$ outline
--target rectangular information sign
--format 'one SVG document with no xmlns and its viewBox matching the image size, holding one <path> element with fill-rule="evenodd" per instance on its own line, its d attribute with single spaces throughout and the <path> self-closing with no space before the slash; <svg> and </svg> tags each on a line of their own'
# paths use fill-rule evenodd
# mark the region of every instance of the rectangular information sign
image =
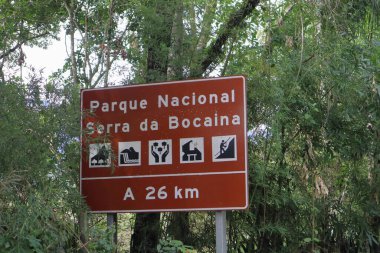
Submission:
<svg viewBox="0 0 380 253">
<path fill-rule="evenodd" d="M 82 126 L 82 150 L 80 179 L 81 192 L 92 212 L 110 213 L 121 212 L 139 212 L 246 209 L 248 204 L 246 114 L 246 103 L 245 80 L 243 76 L 228 77 L 113 87 L 96 89 L 86 89 L 81 91 Z"/>
</svg>

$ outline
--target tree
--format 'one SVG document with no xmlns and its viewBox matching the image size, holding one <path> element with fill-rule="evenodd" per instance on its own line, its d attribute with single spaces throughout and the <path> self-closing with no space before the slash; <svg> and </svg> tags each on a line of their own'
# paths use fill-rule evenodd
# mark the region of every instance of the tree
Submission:
<svg viewBox="0 0 380 253">
<path fill-rule="evenodd" d="M 146 82 L 150 82 L 165 81 L 167 78 L 168 58 L 168 54 L 171 42 L 171 34 L 173 21 L 176 5 L 176 1 L 170 1 L 169 3 L 165 1 L 156 1 L 152 2 L 149 2 L 147 7 L 153 12 L 148 16 L 144 16 L 144 21 L 142 25 L 143 36 L 147 59 Z M 158 244 L 160 236 L 160 213 L 149 213 L 145 214 L 137 214 L 131 242 L 131 252 L 156 252 L 156 248 Z"/>
<path fill-rule="evenodd" d="M 143 7 L 148 9 L 149 16 L 144 15 L 138 19 L 143 21 L 140 27 L 143 45 L 146 51 L 147 61 L 146 82 L 159 81 L 167 80 L 168 75 L 181 79 L 186 77 L 185 69 L 191 69 L 190 65 L 186 66 L 185 56 L 180 54 L 183 50 L 184 36 L 183 19 L 183 3 L 180 1 L 173 1 L 165 4 L 158 1 L 154 1 Z M 202 41 L 191 51 L 200 54 L 192 57 L 196 59 L 202 59 L 198 64 L 191 63 L 194 72 L 189 74 L 192 76 L 201 76 L 213 62 L 215 64 L 222 53 L 226 42 L 233 32 L 234 29 L 240 27 L 245 19 L 253 10 L 257 5 L 259 1 L 246 1 L 237 11 L 232 13 L 226 24 L 221 27 L 219 35 L 209 49 L 205 49 L 206 40 L 209 36 L 211 23 L 211 18 L 206 15 L 201 37 Z M 159 220 L 159 214 L 137 214 L 136 221 L 131 250 L 135 252 L 153 252 L 158 242 Z M 187 243 L 188 239 L 188 235 L 186 227 L 188 226 L 188 213 L 175 214 L 171 223 L 170 229 L 175 237 Z M 206 8 L 216 8 L 206 4 Z M 170 68 L 167 66 L 173 66 L 173 70 Z"/>
<path fill-rule="evenodd" d="M 379 103 L 374 98 L 373 79 L 374 75 L 372 63 L 363 67 L 373 52 L 373 45 L 364 34 L 374 34 L 373 29 L 367 30 L 368 19 L 363 17 L 375 11 L 367 3 L 361 2 L 362 8 L 356 13 L 353 8 L 358 2 L 332 2 L 328 3 L 311 3 L 295 4 L 286 2 L 279 8 L 268 4 L 262 18 L 266 20 L 270 14 L 273 20 L 265 25 L 265 43 L 258 42 L 254 48 L 243 46 L 233 52 L 235 61 L 231 61 L 229 74 L 239 70 L 250 76 L 251 94 L 249 98 L 249 115 L 255 135 L 251 143 L 253 156 L 254 171 L 251 177 L 254 186 L 251 191 L 253 198 L 252 213 L 248 217 L 244 215 L 242 219 L 249 220 L 253 230 L 231 229 L 237 251 L 242 242 L 248 252 L 286 251 L 357 252 L 368 250 L 376 253 L 377 229 L 370 228 L 373 217 L 379 213 L 370 191 L 372 183 L 365 175 L 371 174 L 374 137 L 366 127 L 368 119 L 378 121 L 371 108 Z M 246 233 L 250 234 L 250 239 L 245 241 Z M 337 7 L 344 11 L 334 13 Z M 354 192 L 361 196 L 356 198 Z"/>
<path fill-rule="evenodd" d="M 0 4 L 0 17 L 2 21 L 2 25 L 0 32 L 2 38 L 0 44 L 0 80 L 3 84 L 6 80 L 4 69 L 3 70 L 5 64 L 22 66 L 25 60 L 25 55 L 22 50 L 22 45 L 33 45 L 44 46 L 47 39 L 54 37 L 59 28 L 59 22 L 63 19 L 62 11 L 62 7 L 60 3 L 53 0 L 45 1 L 25 1 L 8 1 Z"/>
</svg>

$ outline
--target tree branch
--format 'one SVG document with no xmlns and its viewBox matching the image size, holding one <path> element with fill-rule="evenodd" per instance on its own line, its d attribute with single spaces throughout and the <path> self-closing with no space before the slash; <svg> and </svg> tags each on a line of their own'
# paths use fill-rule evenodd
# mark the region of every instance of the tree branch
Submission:
<svg viewBox="0 0 380 253">
<path fill-rule="evenodd" d="M 202 62 L 199 71 L 196 75 L 200 75 L 205 72 L 210 65 L 216 61 L 219 56 L 223 54 L 223 48 L 227 41 L 230 37 L 235 29 L 241 26 L 246 17 L 251 14 L 254 9 L 256 8 L 260 1 L 261 0 L 247 0 L 241 7 L 241 8 L 232 14 L 225 25 L 221 29 L 217 38 L 207 51 L 206 56 Z"/>
<path fill-rule="evenodd" d="M 0 55 L 0 59 L 2 59 L 6 57 L 10 54 L 12 53 L 22 46 L 23 42 L 18 42 L 17 44 L 10 49 L 5 52 L 4 53 Z"/>
<path fill-rule="evenodd" d="M 0 54 L 0 59 L 2 59 L 6 57 L 18 49 L 24 44 L 28 41 L 29 41 L 43 37 L 50 34 L 48 33 L 50 32 L 43 32 L 45 33 L 35 35 L 31 37 L 18 42 L 16 45 L 4 52 L 5 53 Z"/>
</svg>

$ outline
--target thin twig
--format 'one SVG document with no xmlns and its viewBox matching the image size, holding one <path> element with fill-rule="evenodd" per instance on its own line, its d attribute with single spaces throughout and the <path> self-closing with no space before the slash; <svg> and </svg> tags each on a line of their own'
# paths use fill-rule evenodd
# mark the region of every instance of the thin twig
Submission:
<svg viewBox="0 0 380 253">
<path fill-rule="evenodd" d="M 300 76 L 303 60 L 304 44 L 304 26 L 302 13 L 300 14 L 301 16 L 300 15 L 301 23 L 301 52 L 299 66 L 296 80 L 298 80 L 299 76 Z"/>
</svg>

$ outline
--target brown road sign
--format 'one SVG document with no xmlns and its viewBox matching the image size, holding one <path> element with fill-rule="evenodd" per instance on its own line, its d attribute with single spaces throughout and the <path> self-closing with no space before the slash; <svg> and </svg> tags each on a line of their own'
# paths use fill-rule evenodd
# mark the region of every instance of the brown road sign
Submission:
<svg viewBox="0 0 380 253">
<path fill-rule="evenodd" d="M 245 79 L 241 76 L 168 82 L 161 83 L 82 90 L 81 95 L 82 121 L 81 193 L 85 198 L 92 212 L 136 212 L 159 211 L 216 210 L 246 209 L 248 204 L 247 165 L 246 105 Z"/>
</svg>

